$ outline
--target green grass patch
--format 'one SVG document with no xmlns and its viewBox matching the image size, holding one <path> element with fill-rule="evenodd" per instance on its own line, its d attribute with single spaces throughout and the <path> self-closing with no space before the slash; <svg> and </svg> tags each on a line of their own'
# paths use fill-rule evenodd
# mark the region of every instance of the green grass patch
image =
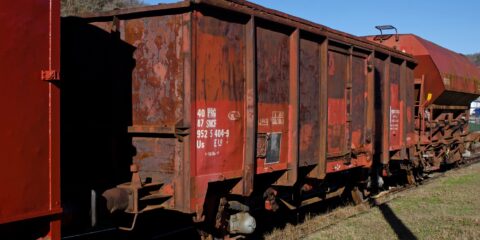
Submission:
<svg viewBox="0 0 480 240">
<path fill-rule="evenodd" d="M 480 180 L 480 175 L 475 175 L 471 174 L 473 175 L 466 175 L 455 177 L 449 178 L 444 181 L 445 185 L 448 186 L 456 186 L 461 187 L 461 185 L 469 184 L 474 183 L 478 183 Z"/>
<path fill-rule="evenodd" d="M 348 219 L 310 235 L 309 239 L 397 239 L 407 233 L 418 239 L 480 239 L 480 163 L 454 171 L 447 172 L 445 176 L 412 190 L 400 193 L 397 198 L 387 203 L 388 207 L 374 208 L 367 212 Z M 296 239 L 294 237 L 285 239 Z"/>
<path fill-rule="evenodd" d="M 470 123 L 469 124 L 469 131 L 471 132 L 480 131 L 480 124 Z"/>
</svg>

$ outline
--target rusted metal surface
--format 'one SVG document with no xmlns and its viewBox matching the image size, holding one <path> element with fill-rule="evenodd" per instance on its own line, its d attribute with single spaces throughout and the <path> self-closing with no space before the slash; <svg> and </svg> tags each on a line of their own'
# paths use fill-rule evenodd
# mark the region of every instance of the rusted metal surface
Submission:
<svg viewBox="0 0 480 240">
<path fill-rule="evenodd" d="M 275 170 L 286 169 L 288 159 L 288 148 L 289 140 L 288 136 L 289 116 L 289 93 L 290 89 L 289 74 L 290 63 L 289 58 L 289 33 L 282 29 L 276 31 L 265 26 L 259 26 L 257 29 L 257 41 L 256 45 L 257 49 L 257 72 L 258 124 L 258 133 L 265 133 L 269 134 L 268 140 L 272 139 L 271 135 L 273 132 L 278 139 L 274 144 L 271 144 L 272 154 L 265 157 L 257 159 L 257 173 L 271 172 Z"/>
<path fill-rule="evenodd" d="M 441 163 L 450 163 L 461 160 L 461 154 L 465 148 L 464 138 L 468 132 L 466 122 L 468 118 L 468 107 L 471 101 L 480 96 L 479 86 L 480 72 L 475 67 L 465 56 L 458 54 L 412 34 L 404 34 L 394 38 L 390 35 L 382 37 L 381 43 L 413 55 L 418 60 L 418 65 L 413 72 L 407 65 L 407 71 L 402 73 L 406 78 L 407 88 L 404 104 L 406 116 L 402 117 L 407 125 L 402 129 L 406 138 L 407 147 L 410 146 L 409 153 L 416 165 L 421 164 L 424 169 L 431 170 L 439 169 Z M 375 41 L 381 40 L 373 35 L 365 38 Z M 415 78 L 415 88 L 411 90 L 412 78 Z M 403 159 L 398 154 L 392 158 Z"/>
<path fill-rule="evenodd" d="M 290 58 L 289 81 L 290 79 L 289 104 L 289 117 L 288 115 L 289 123 L 288 128 L 289 132 L 288 139 L 289 137 L 288 158 L 288 170 L 286 177 L 285 185 L 292 186 L 297 182 L 299 162 L 299 93 L 300 61 L 299 57 L 300 53 L 300 29 L 295 29 L 293 33 L 291 33 L 289 41 Z"/>
<path fill-rule="evenodd" d="M 253 15 L 256 17 L 278 23 L 309 32 L 329 37 L 330 39 L 341 42 L 349 42 L 357 46 L 378 51 L 385 51 L 394 56 L 410 57 L 401 52 L 384 46 L 380 44 L 376 44 L 372 45 L 370 42 L 356 36 L 330 28 L 326 26 L 311 22 L 304 19 L 258 5 L 247 1 L 239 0 L 226 0 L 222 1 L 214 0 L 195 0 L 194 3 L 209 5 L 234 11 Z"/>
<path fill-rule="evenodd" d="M 93 28 L 108 32 L 130 48 L 135 63 L 132 67 L 131 86 L 131 123 L 128 129 L 134 149 L 133 162 L 138 166 L 141 179 L 161 184 L 160 193 L 174 196 L 161 204 L 165 207 L 196 214 L 196 221 L 202 221 L 211 184 L 225 184 L 228 193 L 246 196 L 253 193 L 256 179 L 274 173 L 276 185 L 291 186 L 298 182 L 300 169 L 314 169 L 309 176 L 321 179 L 327 174 L 361 167 L 368 168 L 372 163 L 374 135 L 372 114 L 374 107 L 373 96 L 375 75 L 370 60 L 376 51 L 411 62 L 412 58 L 402 53 L 368 41 L 246 2 L 221 0 L 202 0 L 150 7 L 84 16 L 80 21 Z"/>
<path fill-rule="evenodd" d="M 390 138 L 389 136 L 390 144 L 390 150 L 401 148 L 402 140 L 402 134 L 403 116 L 401 106 L 402 105 L 400 96 L 401 94 L 401 68 L 400 64 L 392 61 L 390 64 L 389 72 L 390 80 L 390 88 L 388 94 L 390 95 L 389 114 L 389 128 Z"/>
<path fill-rule="evenodd" d="M 389 110 L 390 98 L 388 93 L 390 88 L 389 75 L 389 64 L 390 58 L 386 55 L 380 54 L 376 54 L 374 61 L 375 89 L 375 131 L 376 135 L 375 140 L 375 149 L 377 154 L 381 155 L 380 163 L 384 164 L 388 164 L 389 158 L 389 133 L 388 129 L 389 123 Z"/>
<path fill-rule="evenodd" d="M 173 159 L 178 152 L 175 142 L 170 139 L 165 139 L 142 137 L 136 137 L 132 139 L 132 145 L 136 148 L 137 154 L 133 158 L 133 162 L 138 165 L 144 175 L 150 177 L 153 181 L 165 183 L 171 182 L 171 181 L 175 174 L 174 163 Z M 151 170 L 158 169 L 155 171 Z"/>
<path fill-rule="evenodd" d="M 221 16 L 212 16 L 213 12 L 204 13 L 196 12 L 196 39 L 197 51 L 195 59 L 196 63 L 196 111 L 194 133 L 196 137 L 196 153 L 197 159 L 195 175 L 205 175 L 237 171 L 243 169 L 243 149 L 238 147 L 243 145 L 245 132 L 244 119 L 244 105 L 245 93 L 244 89 L 245 71 L 245 22 L 226 21 L 220 20 Z"/>
<path fill-rule="evenodd" d="M 183 86 L 181 80 L 184 76 L 181 59 L 181 51 L 183 35 L 181 29 L 183 22 L 182 15 L 170 15 L 172 16 L 156 17 L 122 21 L 125 37 L 125 41 L 135 47 L 134 57 L 136 64 L 133 72 L 132 81 L 132 88 L 133 126 L 174 126 L 183 116 Z"/>
<path fill-rule="evenodd" d="M 407 148 L 415 143 L 414 122 L 410 117 L 413 117 L 414 100 L 408 98 L 413 96 L 413 71 L 415 64 L 396 58 L 377 53 L 375 56 L 373 65 L 375 78 L 375 139 L 375 148 L 376 152 L 380 157 L 380 162 L 385 165 L 389 164 L 390 159 L 399 160 L 403 160 L 407 159 Z"/>
<path fill-rule="evenodd" d="M 320 69 L 324 69 L 320 73 L 320 79 L 319 83 L 320 87 L 319 105 L 320 103 L 319 113 L 320 135 L 319 145 L 317 146 L 319 150 L 319 156 L 317 165 L 313 172 L 313 177 L 324 179 L 327 173 L 326 169 L 327 161 L 327 135 L 328 129 L 327 125 L 328 121 L 328 87 L 328 72 L 324 70 L 328 68 L 328 46 L 329 42 L 326 38 L 320 45 Z"/>
<path fill-rule="evenodd" d="M 370 126 L 367 125 L 367 108 L 370 103 L 367 100 L 367 96 L 372 92 L 368 92 L 367 85 L 368 81 L 367 80 L 368 71 L 367 66 L 367 55 L 357 52 L 355 53 L 357 54 L 352 56 L 352 98 L 351 102 L 352 107 L 351 116 L 352 126 L 351 130 L 352 138 L 352 149 L 356 149 L 360 152 L 358 153 L 366 151 L 365 147 L 371 140 L 372 136 L 366 136 L 369 135 L 367 130 Z"/>
<path fill-rule="evenodd" d="M 320 147 L 319 149 L 321 135 L 320 128 L 321 124 L 319 120 L 320 118 L 320 106 L 324 103 L 320 99 L 320 89 L 326 87 L 319 84 L 322 67 L 320 64 L 321 54 L 319 39 L 314 39 L 302 38 L 300 44 L 300 92 L 299 97 L 300 103 L 299 116 L 300 132 L 299 149 L 300 153 L 299 157 L 303 160 L 299 162 L 300 166 L 316 165 L 320 157 Z"/>
<path fill-rule="evenodd" d="M 415 114 L 416 104 L 415 100 L 416 98 L 416 91 L 414 85 L 415 80 L 414 77 L 414 66 L 410 66 L 407 64 L 406 80 L 405 84 L 406 92 L 405 98 L 406 112 L 406 128 L 407 135 L 406 137 L 407 145 L 410 146 L 417 143 L 418 139 L 415 133 L 415 124 L 416 112 Z"/>
<path fill-rule="evenodd" d="M 329 75 L 328 90 L 328 126 L 327 155 L 333 157 L 346 155 L 348 152 L 348 138 L 347 134 L 349 134 L 347 127 L 347 112 L 346 85 L 348 61 L 348 55 L 344 53 L 332 51 L 330 49 L 328 56 L 328 70 Z"/>
<path fill-rule="evenodd" d="M 132 73 L 132 125 L 129 129 L 132 136 L 132 144 L 135 149 L 134 163 L 138 165 L 143 179 L 162 184 L 162 188 L 157 193 L 167 196 L 173 196 L 175 173 L 180 169 L 185 168 L 185 164 L 180 164 L 184 150 L 183 145 L 183 136 L 189 132 L 188 127 L 185 123 L 184 103 L 185 93 L 184 78 L 191 73 L 185 73 L 186 63 L 183 58 L 188 49 L 189 33 L 182 28 L 189 22 L 188 14 L 174 14 L 163 16 L 155 16 L 147 18 L 123 20 L 119 20 L 119 30 L 123 36 L 123 40 L 134 47 L 133 57 L 136 63 Z M 182 198 L 173 198 L 165 200 L 164 206 L 174 207 L 175 200 L 180 201 L 179 208 L 183 208 Z"/>
<path fill-rule="evenodd" d="M 180 149 L 180 153 L 175 157 L 175 168 L 176 174 L 174 189 L 174 198 L 175 208 L 185 212 L 190 212 L 191 186 L 191 182 L 190 175 L 191 177 L 192 164 L 189 163 L 192 155 L 191 147 L 193 140 L 189 135 L 185 135 L 182 140 L 182 144 Z M 192 82 L 196 65 L 193 59 L 196 52 L 196 47 L 193 43 L 192 36 L 194 36 L 195 30 L 194 32 L 195 27 L 191 24 L 194 17 L 192 12 L 183 15 L 183 19 L 185 22 L 182 27 L 182 33 L 184 37 L 182 46 L 183 50 L 184 82 Z M 184 114 L 183 119 L 183 127 L 185 128 L 191 125 L 192 120 L 194 114 L 191 110 L 191 105 L 195 96 L 194 93 L 196 92 L 191 90 L 193 84 L 183 84 L 184 99 L 183 110 Z"/>
<path fill-rule="evenodd" d="M 424 47 L 430 56 L 439 72 L 440 72 L 441 79 L 431 80 L 436 82 L 437 84 L 443 82 L 446 91 L 469 93 L 480 97 L 480 90 L 479 86 L 480 80 L 480 71 L 468 60 L 466 56 L 460 55 L 419 37 L 417 37 L 417 41 Z M 443 95 L 448 95 L 448 92 L 440 95 L 438 100 L 433 100 L 434 103 L 445 105 L 455 104 L 452 102 L 457 102 L 455 98 L 451 98 Z M 413 55 L 421 55 L 415 52 L 412 52 Z"/>
<path fill-rule="evenodd" d="M 198 178 L 194 184 L 195 191 L 191 205 L 192 209 L 201 209 L 203 205 L 203 196 L 207 191 L 207 182 L 212 181 L 206 176 L 210 175 L 214 178 L 227 179 L 243 177 L 243 149 L 237 146 L 244 146 L 245 126 L 245 68 L 246 55 L 245 26 L 249 18 L 233 18 L 231 22 L 222 20 L 226 17 L 222 12 L 217 14 L 212 11 L 205 12 L 194 12 L 195 16 L 195 39 L 193 43 L 196 47 L 195 63 L 196 67 L 195 94 L 195 107 L 193 111 L 192 132 L 196 140 L 194 148 L 195 156 L 195 167 L 191 173 Z"/>
<path fill-rule="evenodd" d="M 197 0 L 191 1 L 185 0 L 177 3 L 167 4 L 127 9 L 121 9 L 97 13 L 89 13 L 80 15 L 85 18 L 109 18 L 113 16 L 122 17 L 139 13 L 147 15 L 165 11 L 181 11 L 192 7 L 192 5 L 203 5 L 216 7 L 222 9 L 226 9 L 230 11 L 252 16 L 256 18 L 270 21 L 294 28 L 298 28 L 302 31 L 309 32 L 323 36 L 328 36 L 330 39 L 343 42 L 349 42 L 365 49 L 369 49 L 382 52 L 387 52 L 391 55 L 397 57 L 407 58 L 411 60 L 410 56 L 402 52 L 380 44 L 369 41 L 347 33 L 336 30 L 320 24 L 308 21 L 304 19 L 258 5 L 247 1 L 239 0 Z"/>
<path fill-rule="evenodd" d="M 43 233 L 31 232 L 33 238 L 43 237 L 48 233 L 52 239 L 59 239 L 60 230 L 58 216 L 61 211 L 59 169 L 60 164 L 59 135 L 59 90 L 54 80 L 58 80 L 59 62 L 59 7 L 60 1 L 54 0 L 31 1 L 30 0 L 11 2 L 1 1 L 0 6 L 2 12 L 0 16 L 2 35 L 0 42 L 0 69 L 2 73 L 0 84 L 2 91 L 0 95 L 0 106 L 2 113 L 0 120 L 0 163 L 4 168 L 0 177 L 2 184 L 0 198 L 0 230 L 7 223 L 16 222 L 8 226 L 7 233 L 11 231 L 17 231 L 18 236 L 2 236 L 8 238 L 22 238 L 23 234 L 34 230 L 28 229 L 15 229 L 19 221 L 32 219 L 38 227 L 47 224 Z"/>
<path fill-rule="evenodd" d="M 426 100 L 427 94 L 432 93 L 432 98 L 430 102 L 443 105 L 467 105 L 473 100 L 480 96 L 480 90 L 479 86 L 480 80 L 480 71 L 464 56 L 447 49 L 413 34 L 400 34 L 397 42 L 393 36 L 383 41 L 382 44 L 389 46 L 413 55 L 419 63 L 415 71 L 415 78 L 420 79 L 424 74 L 425 78 L 425 92 L 422 97 Z M 464 97 L 458 98 L 454 92 L 464 93 Z M 376 36 L 370 36 L 366 39 L 373 40 Z"/>
<path fill-rule="evenodd" d="M 245 124 L 246 128 L 245 133 L 245 148 L 244 171 L 242 181 L 243 184 L 241 194 L 246 195 L 250 195 L 254 190 L 254 178 L 256 170 L 255 168 L 256 158 L 257 131 L 256 127 L 257 117 L 257 112 L 256 95 L 257 97 L 256 88 L 256 54 L 255 43 L 256 39 L 255 18 L 250 17 L 246 26 L 246 70 L 245 89 L 246 93 L 245 106 Z"/>
</svg>

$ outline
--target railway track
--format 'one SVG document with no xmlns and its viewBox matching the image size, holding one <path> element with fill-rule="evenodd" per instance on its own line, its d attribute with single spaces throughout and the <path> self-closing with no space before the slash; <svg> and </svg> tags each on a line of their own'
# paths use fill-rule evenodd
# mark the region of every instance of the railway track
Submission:
<svg viewBox="0 0 480 240">
<path fill-rule="evenodd" d="M 464 168 L 476 163 L 480 162 L 480 154 L 464 159 L 463 162 L 453 167 L 448 168 L 438 172 L 434 172 L 430 174 L 420 182 L 418 182 L 415 184 L 398 187 L 393 188 L 387 191 L 384 191 L 370 198 L 366 199 L 366 202 L 368 202 L 374 206 L 378 206 L 394 199 L 394 195 L 402 192 L 410 190 L 429 183 L 438 178 L 445 176 L 445 173 L 449 171 L 456 171 L 460 169 Z"/>
<path fill-rule="evenodd" d="M 343 215 L 344 213 L 337 214 L 337 211 L 341 211 L 341 209 L 335 209 L 324 216 L 321 214 L 317 215 L 316 217 L 334 218 L 335 220 L 319 226 L 315 229 L 311 231 L 305 231 L 304 230 L 300 238 L 304 238 L 313 233 L 319 231 L 326 229 L 334 225 L 351 218 L 358 216 L 367 212 L 373 208 L 378 207 L 391 201 L 397 198 L 400 194 L 408 191 L 413 190 L 431 183 L 440 178 L 444 177 L 447 172 L 460 170 L 469 166 L 480 162 L 480 154 L 477 155 L 467 158 L 460 164 L 454 167 L 451 167 L 447 169 L 429 174 L 427 178 L 422 181 L 415 184 L 399 187 L 395 187 L 385 191 L 383 191 L 376 195 L 365 199 L 363 203 L 355 206 L 354 209 L 349 211 L 354 213 L 352 214 L 348 214 L 343 217 L 339 217 L 336 215 Z M 277 236 L 271 236 L 266 239 L 277 239 Z"/>
<path fill-rule="evenodd" d="M 429 174 L 424 180 L 415 184 L 398 187 L 394 187 L 388 190 L 383 191 L 371 197 L 366 198 L 362 203 L 354 206 L 350 204 L 340 204 L 332 208 L 328 206 L 323 207 L 323 210 L 313 213 L 313 217 L 306 217 L 306 221 L 301 220 L 294 226 L 291 227 L 297 229 L 289 229 L 285 228 L 282 230 L 273 232 L 264 236 L 265 239 L 280 239 L 285 234 L 281 231 L 286 231 L 298 238 L 305 238 L 317 231 L 321 231 L 348 219 L 358 216 L 367 212 L 371 209 L 387 203 L 399 197 L 401 193 L 416 189 L 431 183 L 445 176 L 447 172 L 456 171 L 480 162 L 480 154 L 467 158 L 459 165 Z M 311 212 L 305 212 L 304 215 L 311 215 Z M 329 206 L 337 203 L 330 203 Z"/>
<path fill-rule="evenodd" d="M 460 165 L 442 171 L 429 174 L 424 180 L 416 184 L 398 187 L 394 187 L 388 190 L 383 191 L 376 195 L 365 199 L 362 204 L 355 206 L 357 211 L 353 214 L 338 218 L 334 216 L 337 210 L 344 206 L 339 199 L 335 199 L 325 202 L 317 204 L 317 208 L 287 213 L 287 212 L 282 213 L 289 216 L 284 216 L 284 220 L 279 221 L 263 228 L 250 237 L 252 239 L 264 238 L 265 234 L 276 228 L 281 228 L 289 223 L 295 225 L 302 223 L 306 216 L 312 214 L 316 217 L 323 216 L 327 218 L 335 218 L 335 220 L 320 226 L 312 231 L 304 232 L 305 236 L 312 233 L 329 227 L 347 219 L 357 216 L 364 213 L 370 209 L 389 202 L 397 198 L 399 194 L 422 186 L 430 183 L 444 176 L 449 171 L 455 171 L 480 162 L 480 154 L 465 159 Z M 198 237 L 193 225 L 180 228 L 173 228 L 160 230 L 157 232 L 151 232 L 147 235 L 127 233 L 120 231 L 116 228 L 109 228 L 77 234 L 65 236 L 61 239 L 68 240 L 99 239 L 104 239 L 107 237 L 113 237 L 116 239 L 141 239 L 176 239 L 183 238 L 194 239 Z"/>
</svg>

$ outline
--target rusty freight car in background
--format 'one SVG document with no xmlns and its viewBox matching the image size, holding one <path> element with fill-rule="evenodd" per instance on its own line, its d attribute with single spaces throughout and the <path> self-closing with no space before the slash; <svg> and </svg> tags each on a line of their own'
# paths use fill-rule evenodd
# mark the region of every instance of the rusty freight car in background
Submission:
<svg viewBox="0 0 480 240">
<path fill-rule="evenodd" d="M 40 237 L 48 236 L 52 239 L 60 239 L 60 218 L 61 208 L 60 204 L 59 139 L 59 89 L 57 84 L 59 67 L 59 35 L 60 13 L 58 0 L 21 0 L 19 1 L 0 1 L 0 28 L 2 32 L 0 40 L 0 70 L 2 74 L 0 78 L 0 108 L 2 112 L 0 119 L 0 163 L 2 170 L 0 177 L 0 239 L 36 239 Z"/>
<path fill-rule="evenodd" d="M 368 39 L 413 55 L 419 64 L 414 70 L 415 90 L 410 93 L 409 98 L 415 101 L 414 115 L 408 118 L 415 120 L 415 138 L 416 146 L 411 156 L 416 165 L 427 171 L 436 170 L 444 163 L 457 163 L 462 160 L 462 155 L 465 151 L 473 135 L 468 137 L 468 123 L 470 103 L 480 96 L 480 71 L 463 55 L 459 54 L 412 34 L 386 34 L 375 36 L 367 36 Z"/>
<path fill-rule="evenodd" d="M 413 89 L 414 58 L 399 51 L 298 18 L 244 1 L 222 0 L 199 0 L 120 10 L 103 13 L 64 18 L 62 24 L 62 61 L 64 78 L 62 108 L 63 159 L 69 159 L 69 164 L 61 169 L 70 172 L 62 181 L 72 205 L 90 205 L 90 188 L 103 193 L 110 211 L 121 211 L 132 214 L 130 222 L 124 222 L 124 229 L 131 230 L 142 213 L 160 209 L 173 210 L 191 215 L 195 221 L 211 226 L 215 234 L 249 234 L 255 229 L 255 220 L 249 213 L 259 208 L 274 211 L 281 205 L 293 209 L 346 193 L 360 198 L 360 189 L 365 187 L 373 160 L 379 154 L 385 154 L 385 161 L 390 158 L 404 159 L 411 140 L 412 122 L 408 117 L 412 114 L 413 102 L 408 100 L 408 89 Z M 83 218 L 73 210 L 68 213 L 73 222 Z M 81 183 L 77 180 L 86 173 L 88 177 Z M 374 102 L 376 92 L 384 97 Z M 384 122 L 375 127 L 376 118 Z"/>
</svg>

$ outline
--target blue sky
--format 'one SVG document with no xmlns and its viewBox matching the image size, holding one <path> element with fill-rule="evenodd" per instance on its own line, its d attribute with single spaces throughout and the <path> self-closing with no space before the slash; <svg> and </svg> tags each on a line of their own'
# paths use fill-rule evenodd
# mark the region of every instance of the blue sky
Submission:
<svg viewBox="0 0 480 240">
<path fill-rule="evenodd" d="M 480 52 L 480 0 L 405 0 L 401 1 L 385 0 L 270 0 L 252 0 L 252 2 L 321 24 L 339 30 L 359 36 L 377 34 L 378 32 L 373 26 L 388 24 L 394 25 L 402 33 L 413 33 L 454 51 L 465 54 Z M 174 0 L 143 0 L 148 4 L 153 4 L 171 2 L 178 2 Z"/>
</svg>

